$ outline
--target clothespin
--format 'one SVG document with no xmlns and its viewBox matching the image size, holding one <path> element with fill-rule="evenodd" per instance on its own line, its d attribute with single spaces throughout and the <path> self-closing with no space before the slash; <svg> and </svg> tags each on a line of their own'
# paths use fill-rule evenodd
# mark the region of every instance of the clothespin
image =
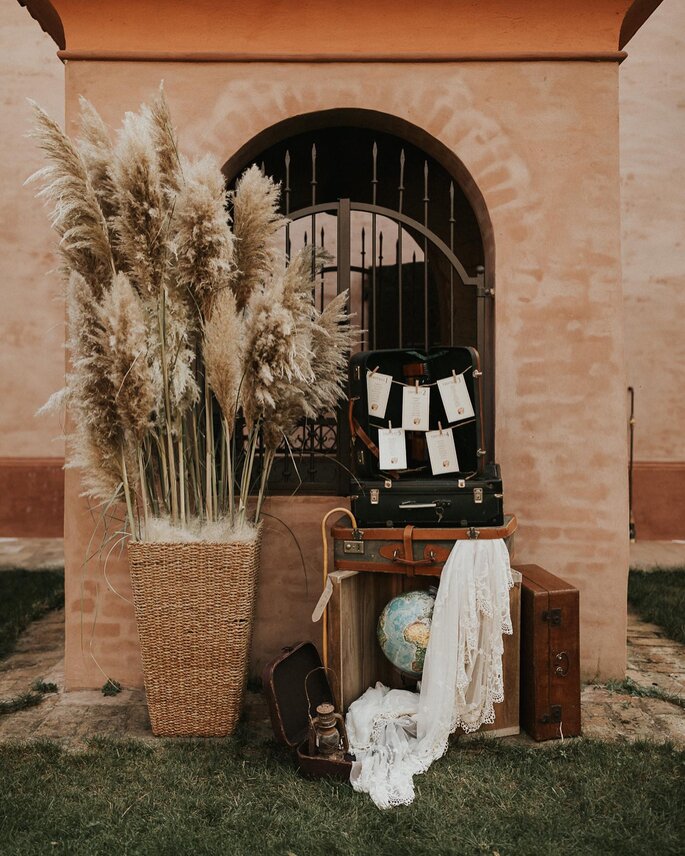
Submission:
<svg viewBox="0 0 685 856">
<path fill-rule="evenodd" d="M 456 384 L 457 381 L 457 377 L 456 372 L 453 368 L 452 371 L 453 380 Z"/>
<path fill-rule="evenodd" d="M 443 435 L 443 431 L 441 422 L 438 422 L 439 433 L 441 437 Z"/>
<path fill-rule="evenodd" d="M 389 429 L 391 433 L 392 431 L 392 423 L 393 422 L 389 421 Z"/>
<path fill-rule="evenodd" d="M 419 381 L 417 380 L 415 380 L 415 388 L 416 394 L 418 394 L 419 386 Z"/>
<path fill-rule="evenodd" d="M 377 366 L 371 370 L 370 375 L 371 376 L 372 376 L 379 370 L 379 366 Z"/>
</svg>

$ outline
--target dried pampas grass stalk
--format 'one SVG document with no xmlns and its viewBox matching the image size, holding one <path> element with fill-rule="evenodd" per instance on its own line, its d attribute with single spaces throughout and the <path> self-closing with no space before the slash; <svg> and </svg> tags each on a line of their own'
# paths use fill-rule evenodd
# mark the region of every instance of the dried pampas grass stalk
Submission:
<svg viewBox="0 0 685 856">
<path fill-rule="evenodd" d="M 170 232 L 171 218 L 164 191 L 158 158 L 149 123 L 143 115 L 127 112 L 116 140 L 112 172 L 115 194 L 116 215 L 114 222 L 117 243 L 126 272 L 140 294 L 157 300 L 169 278 L 170 253 L 167 239 Z"/>
<path fill-rule="evenodd" d="M 185 180 L 177 195 L 174 214 L 174 235 L 172 242 L 175 258 L 175 270 L 178 284 L 187 297 L 195 302 L 205 318 L 210 314 L 212 301 L 231 284 L 233 273 L 234 238 L 230 228 L 226 206 L 226 191 L 222 174 L 213 158 L 207 157 L 199 161 L 185 166 Z"/>
<path fill-rule="evenodd" d="M 112 221 L 116 213 L 115 198 L 116 200 L 115 186 L 110 172 L 114 158 L 112 139 L 106 125 L 92 104 L 82 96 L 79 100 L 80 108 L 80 119 L 79 123 L 80 135 L 77 145 L 85 166 L 90 181 L 107 226 L 109 242 L 112 248 L 115 242 L 112 227 Z"/>
<path fill-rule="evenodd" d="M 314 372 L 314 382 L 312 386 L 312 406 L 319 414 L 333 411 L 344 395 L 344 388 L 349 354 L 358 332 L 351 324 L 351 316 L 347 310 L 349 293 L 345 291 L 337 295 L 317 317 L 312 328 L 312 364 Z"/>
<path fill-rule="evenodd" d="M 104 295 L 96 310 L 102 334 L 102 350 L 106 362 L 103 369 L 110 384 L 116 390 L 115 399 L 119 421 L 125 440 L 135 451 L 135 478 L 127 470 L 125 456 L 122 462 L 122 481 L 125 488 L 132 483 L 138 482 L 141 491 L 144 519 L 148 516 L 146 481 L 142 453 L 145 437 L 154 425 L 155 412 L 159 404 L 159 392 L 156 387 L 154 374 L 149 363 L 147 331 L 142 303 L 125 274 L 119 272 L 114 278 L 111 287 Z M 127 507 L 132 502 L 127 495 Z"/>
<path fill-rule="evenodd" d="M 235 255 L 236 277 L 233 285 L 239 310 L 246 307 L 255 289 L 277 269 L 282 255 L 278 248 L 277 235 L 287 222 L 278 212 L 280 189 L 270 178 L 262 174 L 257 166 L 253 165 L 245 171 L 237 183 L 232 197 L 233 209 L 233 231 L 236 240 Z"/>
<path fill-rule="evenodd" d="M 75 428 L 68 438 L 70 451 L 70 465 L 81 468 L 85 494 L 104 502 L 109 502 L 123 492 L 126 497 L 132 536 L 135 537 L 134 515 L 130 499 L 129 472 L 135 466 L 130 443 L 127 442 L 117 405 L 117 389 L 110 371 L 110 343 L 101 322 L 101 313 L 84 278 L 74 271 L 67 287 L 67 310 L 70 335 L 67 344 L 72 367 L 67 377 L 68 406 L 74 418 Z"/>
<path fill-rule="evenodd" d="M 75 270 L 89 285 L 94 294 L 98 295 L 108 282 L 115 271 L 107 225 L 85 164 L 77 148 L 57 124 L 36 103 L 32 102 L 36 124 L 32 135 L 49 160 L 49 164 L 32 175 L 26 182 L 38 181 L 43 186 L 37 195 L 52 204 L 51 224 L 61 238 L 59 248 L 67 276 Z"/>
<path fill-rule="evenodd" d="M 179 192 L 184 182 L 183 170 L 176 134 L 174 130 L 170 112 L 162 83 L 156 98 L 148 105 L 143 105 L 142 112 L 149 124 L 151 135 L 156 153 L 162 184 L 172 195 Z"/>
</svg>

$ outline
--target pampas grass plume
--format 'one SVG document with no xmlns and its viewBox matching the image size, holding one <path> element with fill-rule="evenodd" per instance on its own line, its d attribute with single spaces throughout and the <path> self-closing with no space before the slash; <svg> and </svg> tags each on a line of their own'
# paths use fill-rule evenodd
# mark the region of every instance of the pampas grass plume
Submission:
<svg viewBox="0 0 685 856">
<path fill-rule="evenodd" d="M 219 293 L 214 302 L 211 316 L 205 323 L 203 345 L 203 357 L 209 384 L 217 399 L 227 425 L 232 429 L 236 414 L 238 393 L 242 374 L 243 323 L 237 309 L 235 296 L 231 290 L 225 289 Z"/>
<path fill-rule="evenodd" d="M 193 299 L 204 315 L 208 315 L 213 298 L 222 290 L 229 287 L 233 271 L 234 240 L 228 220 L 226 208 L 226 192 L 222 174 L 214 159 L 208 156 L 194 163 L 184 163 L 185 180 L 175 200 L 173 249 L 175 254 L 175 268 L 178 285 Z"/>
<path fill-rule="evenodd" d="M 233 232 L 236 238 L 235 255 L 236 276 L 233 284 L 239 311 L 246 307 L 254 291 L 263 280 L 271 275 L 282 254 L 279 250 L 277 235 L 287 222 L 278 212 L 280 188 L 272 179 L 262 174 L 257 166 L 253 165 L 245 171 L 237 183 L 232 195 L 233 209 Z"/>
<path fill-rule="evenodd" d="M 50 162 L 30 177 L 26 182 L 39 181 L 43 187 L 37 195 L 53 205 L 51 223 L 61 238 L 59 249 L 63 258 L 66 274 L 75 271 L 88 282 L 93 292 L 97 294 L 110 281 L 114 268 L 107 224 L 102 212 L 86 166 L 77 148 L 62 130 L 35 102 L 31 102 L 35 114 L 36 124 L 31 136 L 35 138 Z"/>
<path fill-rule="evenodd" d="M 139 444 L 153 424 L 153 414 L 160 406 L 161 395 L 159 390 L 155 388 L 154 375 L 148 363 L 147 331 L 142 303 L 125 274 L 119 272 L 113 279 L 111 287 L 104 295 L 96 309 L 101 329 L 101 346 L 106 375 L 115 393 L 115 401 L 120 425 Z"/>
</svg>

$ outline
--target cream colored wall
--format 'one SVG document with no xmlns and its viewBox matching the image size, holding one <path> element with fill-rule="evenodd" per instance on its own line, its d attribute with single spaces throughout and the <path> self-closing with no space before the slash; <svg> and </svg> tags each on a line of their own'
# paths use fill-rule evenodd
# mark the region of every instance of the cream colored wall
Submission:
<svg viewBox="0 0 685 856">
<path fill-rule="evenodd" d="M 621 149 L 621 176 L 623 232 L 622 264 L 625 299 L 626 354 L 629 383 L 635 387 L 636 423 L 635 454 L 638 461 L 685 461 L 685 254 L 685 3 L 669 0 L 660 6 L 627 46 L 629 54 L 620 71 Z"/>
<path fill-rule="evenodd" d="M 63 312 L 59 275 L 48 272 L 56 267 L 54 242 L 46 213 L 34 197 L 35 189 L 23 186 L 23 181 L 42 164 L 41 156 L 34 144 L 25 138 L 31 122 L 31 112 L 26 98 L 33 98 L 61 123 L 64 115 L 64 74 L 62 65 L 55 56 L 56 47 L 17 2 L 5 2 L 0 5 L 0 71 L 3 91 L 2 128 L 0 143 L 0 399 L 0 457 L 50 457 L 63 455 L 63 444 L 55 439 L 61 432 L 57 418 L 35 418 L 34 413 L 64 381 Z"/>
<path fill-rule="evenodd" d="M 67 114 L 72 131 L 79 94 L 90 98 L 113 127 L 125 112 L 151 96 L 163 78 L 185 151 L 212 151 L 221 163 L 261 130 L 291 115 L 338 107 L 356 107 L 388 112 L 422 127 L 455 152 L 471 172 L 484 195 L 493 222 L 497 259 L 497 455 L 503 466 L 507 509 L 519 515 L 518 560 L 542 564 L 580 586 L 582 611 L 582 668 L 585 676 L 622 676 L 625 664 L 626 584 L 628 549 L 622 297 L 620 281 L 617 66 L 603 63 L 478 63 L 443 65 L 352 65 L 76 62 L 67 65 Z M 74 474 L 67 479 L 67 679 L 70 687 L 102 684 L 93 656 L 107 673 L 125 683 L 139 683 L 140 675 L 131 605 L 109 591 L 100 565 L 81 567 L 94 522 L 79 498 Z M 306 593 L 298 551 L 282 536 L 267 536 L 253 662 L 255 671 L 284 644 L 314 635 L 306 617 L 316 598 L 320 558 L 317 529 L 322 511 L 334 500 L 274 500 L 273 506 L 306 545 L 310 583 Z M 127 598 L 129 590 L 125 562 L 114 552 L 108 560 L 108 579 Z"/>
</svg>

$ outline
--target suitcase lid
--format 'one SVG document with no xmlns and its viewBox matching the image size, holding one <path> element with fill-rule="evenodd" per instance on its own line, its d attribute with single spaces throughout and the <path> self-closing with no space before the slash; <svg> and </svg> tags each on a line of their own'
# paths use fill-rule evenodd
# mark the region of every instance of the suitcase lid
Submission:
<svg viewBox="0 0 685 856">
<path fill-rule="evenodd" d="M 579 592 L 576 587 L 554 574 L 553 574 L 540 566 L 532 564 L 522 565 L 517 564 L 516 569 L 521 572 L 524 579 L 533 585 L 530 587 L 535 589 L 541 593 L 551 594 L 571 592 Z"/>
<path fill-rule="evenodd" d="M 315 709 L 320 703 L 329 702 L 335 704 L 332 691 L 317 648 L 312 642 L 302 642 L 290 647 L 284 648 L 280 655 L 265 666 L 263 673 L 263 684 L 268 703 L 273 731 L 279 741 L 293 747 L 299 745 L 307 736 L 309 725 L 308 713 L 315 716 Z M 309 709 L 305 687 L 306 678 L 311 709 Z"/>
</svg>

